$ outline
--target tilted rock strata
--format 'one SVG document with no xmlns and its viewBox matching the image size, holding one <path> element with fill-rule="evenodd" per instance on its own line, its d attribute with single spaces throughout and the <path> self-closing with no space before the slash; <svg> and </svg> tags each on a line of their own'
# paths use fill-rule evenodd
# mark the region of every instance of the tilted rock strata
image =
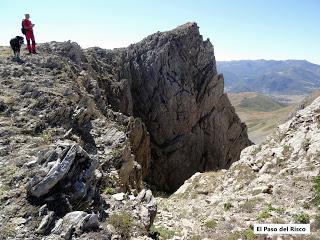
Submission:
<svg viewBox="0 0 320 240">
<path fill-rule="evenodd" d="M 19 65 L 12 61 L 8 50 L 8 57 L 2 57 L 0 51 L 0 81 L 2 85 L 0 97 L 0 219 L 0 239 L 59 239 L 58 235 L 77 237 L 81 236 L 81 239 L 110 239 L 112 235 L 119 235 L 107 226 L 108 216 L 123 208 L 130 213 L 134 208 L 133 223 L 138 225 L 142 215 L 147 225 L 141 225 L 139 231 L 133 228 L 131 235 L 136 236 L 145 235 L 154 216 L 146 212 L 142 202 L 119 202 L 113 209 L 109 209 L 110 192 L 119 192 L 125 189 L 139 193 L 142 188 L 142 180 L 144 172 L 138 161 L 147 166 L 149 161 L 148 152 L 149 146 L 147 129 L 140 120 L 114 111 L 106 104 L 103 109 L 96 106 L 104 100 L 102 96 L 98 99 L 100 88 L 95 88 L 95 95 L 88 92 L 94 86 L 81 81 L 84 75 L 82 67 L 74 62 L 77 58 L 73 53 L 84 54 L 75 43 L 46 43 L 39 46 L 40 55 L 24 56 L 27 64 Z M 64 216 L 75 211 L 85 211 L 88 215 L 97 214 L 99 228 L 91 233 L 86 231 L 92 228 L 81 225 L 77 230 L 68 231 L 75 228 L 70 221 L 63 222 L 63 232 L 51 233 L 53 229 Z M 134 135 L 129 138 L 126 127 Z M 95 216 L 90 221 L 97 224 Z M 133 157 L 125 159 L 124 155 Z M 126 176 L 121 179 L 119 175 Z"/>
<path fill-rule="evenodd" d="M 224 83 L 223 76 L 217 74 L 213 47 L 209 40 L 203 41 L 196 24 L 188 23 L 171 31 L 153 34 L 140 42 L 132 45 L 125 49 L 119 49 L 112 51 L 104 51 L 100 49 L 91 49 L 87 51 L 89 61 L 92 67 L 100 77 L 98 83 L 103 89 L 110 89 L 105 94 L 109 96 L 107 101 L 114 108 L 125 113 L 141 118 L 146 125 L 150 135 L 152 160 L 148 179 L 160 188 L 167 190 L 175 190 L 189 177 L 196 172 L 224 168 L 228 168 L 231 163 L 239 159 L 240 151 L 251 143 L 248 139 L 245 125 L 241 123 L 223 90 Z"/>
</svg>

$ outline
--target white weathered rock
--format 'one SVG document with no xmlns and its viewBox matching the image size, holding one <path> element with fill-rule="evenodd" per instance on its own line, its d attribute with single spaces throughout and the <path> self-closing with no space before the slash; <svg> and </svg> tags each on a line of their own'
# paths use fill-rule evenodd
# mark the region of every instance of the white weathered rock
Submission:
<svg viewBox="0 0 320 240">
<path fill-rule="evenodd" d="M 261 174 L 265 173 L 270 169 L 273 164 L 274 163 L 268 162 L 266 162 L 260 170 L 259 173 Z"/>
<path fill-rule="evenodd" d="M 121 201 L 125 199 L 126 194 L 122 192 L 122 193 L 113 194 L 112 197 L 118 201 Z"/>
<path fill-rule="evenodd" d="M 36 233 L 40 234 L 44 234 L 44 233 L 49 230 L 48 229 L 50 225 L 54 219 L 54 215 L 55 215 L 53 211 L 50 211 L 42 220 L 39 226 L 36 231 Z"/>
<path fill-rule="evenodd" d="M 85 212 L 79 211 L 75 211 L 67 214 L 61 219 L 58 220 L 54 228 L 53 230 L 52 228 L 51 234 L 60 236 L 61 237 L 65 239 L 69 239 L 74 231 L 84 231 L 98 228 L 99 226 L 98 218 L 96 214 L 89 214 Z"/>
</svg>

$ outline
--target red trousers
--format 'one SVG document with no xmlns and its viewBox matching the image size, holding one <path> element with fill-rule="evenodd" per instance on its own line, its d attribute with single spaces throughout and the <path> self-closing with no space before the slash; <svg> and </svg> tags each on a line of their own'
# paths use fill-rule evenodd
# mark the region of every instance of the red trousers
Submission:
<svg viewBox="0 0 320 240">
<path fill-rule="evenodd" d="M 30 53 L 33 52 L 37 51 L 36 50 L 36 45 L 34 36 L 33 31 L 27 31 L 25 35 L 26 37 L 27 44 L 27 48 Z M 30 44 L 30 39 L 32 42 L 32 47 Z"/>
</svg>

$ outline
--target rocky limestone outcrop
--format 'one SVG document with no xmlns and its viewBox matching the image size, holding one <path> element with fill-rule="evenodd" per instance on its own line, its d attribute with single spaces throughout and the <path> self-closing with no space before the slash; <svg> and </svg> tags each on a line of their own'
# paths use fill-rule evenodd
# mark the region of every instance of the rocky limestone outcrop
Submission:
<svg viewBox="0 0 320 240">
<path fill-rule="evenodd" d="M 67 214 L 61 219 L 57 222 L 55 226 L 52 230 L 51 232 L 51 236 L 48 237 L 48 239 L 70 239 L 70 236 L 71 238 L 73 232 L 75 232 L 79 235 L 81 235 L 81 232 L 99 228 L 99 223 L 98 218 L 96 214 L 89 214 L 85 212 L 81 211 L 75 211 Z"/>
<path fill-rule="evenodd" d="M 140 164 L 147 167 L 149 163 L 149 137 L 143 121 L 112 110 L 110 106 L 102 104 L 104 97 L 98 98 L 101 88 L 88 86 L 82 80 L 86 75 L 82 65 L 86 60 L 81 57 L 85 53 L 76 43 L 51 43 L 39 45 L 39 55 L 23 56 L 26 63 L 21 65 L 11 60 L 11 53 L 8 48 L 0 48 L 0 81 L 2 86 L 0 93 L 0 239 L 74 239 L 109 239 L 120 234 L 109 227 L 109 217 L 120 209 L 124 209 L 131 217 L 133 208 L 135 213 L 131 224 L 141 226 L 128 232 L 133 236 L 144 236 L 148 234 L 148 224 L 140 225 L 141 215 L 147 223 L 153 222 L 154 215 L 145 211 L 144 202 L 119 201 L 111 211 L 112 194 L 128 191 L 136 195 L 145 188 L 142 181 L 144 172 Z M 88 90 L 95 89 L 94 95 Z M 73 224 L 81 220 L 81 224 Z M 77 218 L 79 211 L 81 216 Z"/>
<path fill-rule="evenodd" d="M 98 78 L 98 84 L 104 89 L 109 89 L 105 93 L 108 97 L 107 101 L 113 108 L 122 112 L 142 119 L 146 126 L 150 135 L 151 149 L 151 157 L 150 170 L 147 176 L 149 181 L 160 188 L 171 191 L 176 189 L 189 177 L 195 172 L 226 168 L 239 158 L 241 150 L 252 143 L 247 138 L 246 126 L 241 122 L 223 91 L 224 87 L 223 76 L 217 73 L 213 47 L 209 40 L 203 41 L 197 25 L 193 23 L 188 23 L 170 31 L 153 34 L 136 44 L 131 45 L 127 48 L 108 51 L 95 48 L 87 50 L 88 61 Z"/>
<path fill-rule="evenodd" d="M 27 188 L 27 192 L 30 197 L 41 199 L 50 206 L 62 215 L 67 213 L 85 203 L 92 206 L 92 202 L 100 196 L 97 189 L 97 180 L 95 176 L 97 167 L 98 163 L 95 159 L 91 159 L 88 154 L 78 145 L 74 145 L 62 144 L 55 149 L 47 152 L 43 157 L 38 159 L 38 165 L 34 167 L 37 169 L 34 177 L 30 181 Z"/>
<path fill-rule="evenodd" d="M 0 237 L 6 239 L 57 239 L 61 238 L 98 239 L 122 238 L 147 236 L 156 214 L 157 205 L 150 190 L 146 190 L 145 180 L 159 188 L 171 191 L 177 188 L 196 171 L 225 168 L 238 159 L 241 149 L 250 144 L 246 134 L 245 125 L 240 122 L 223 91 L 223 76 L 217 74 L 212 44 L 208 41 L 203 41 L 196 24 L 189 23 L 171 31 L 154 34 L 127 48 L 110 50 L 95 48 L 83 50 L 75 43 L 69 42 L 59 43 L 55 42 L 39 44 L 39 55 L 22 55 L 26 63 L 22 64 L 12 61 L 9 48 L 0 48 L 0 147 Z M 126 229 L 121 228 L 123 221 L 131 223 Z"/>
</svg>

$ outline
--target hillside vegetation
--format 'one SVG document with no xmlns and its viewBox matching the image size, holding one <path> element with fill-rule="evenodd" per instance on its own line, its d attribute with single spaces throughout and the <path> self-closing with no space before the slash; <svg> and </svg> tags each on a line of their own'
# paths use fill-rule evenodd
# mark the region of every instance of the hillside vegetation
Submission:
<svg viewBox="0 0 320 240">
<path fill-rule="evenodd" d="M 279 102 L 272 98 L 268 96 L 262 95 L 258 95 L 258 94 L 255 96 L 250 98 L 244 97 L 246 98 L 242 99 L 239 105 L 240 108 L 244 108 L 249 109 L 254 111 L 258 111 L 267 112 L 275 111 L 282 108 L 286 106 L 285 104 Z"/>
<path fill-rule="evenodd" d="M 279 124 L 283 123 L 297 107 L 297 103 L 286 104 L 281 102 L 276 99 L 269 96 L 250 92 L 244 93 L 229 93 L 228 95 L 232 104 L 242 121 L 246 123 L 250 140 L 256 143 L 262 142 L 265 138 L 267 136 L 273 132 Z M 295 100 L 302 99 L 297 97 Z"/>
</svg>

